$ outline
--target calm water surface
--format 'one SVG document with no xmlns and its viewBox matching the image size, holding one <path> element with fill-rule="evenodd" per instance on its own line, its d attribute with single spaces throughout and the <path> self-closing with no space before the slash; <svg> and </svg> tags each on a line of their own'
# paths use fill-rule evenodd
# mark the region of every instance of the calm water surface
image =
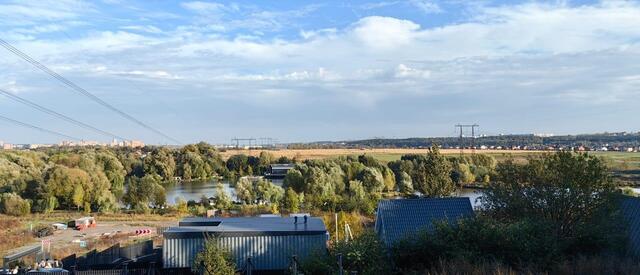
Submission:
<svg viewBox="0 0 640 275">
<path fill-rule="evenodd" d="M 190 182 L 177 183 L 170 186 L 166 187 L 166 199 L 169 204 L 175 204 L 178 197 L 187 201 L 192 200 L 199 201 L 203 195 L 207 197 L 213 197 L 216 193 L 216 185 L 219 181 L 213 180 L 212 181 Z M 237 199 L 234 187 L 230 187 L 229 182 L 225 181 L 221 181 L 224 191 L 230 196 L 233 201 Z"/>
<path fill-rule="evenodd" d="M 177 199 L 180 198 L 187 201 L 192 200 L 199 201 L 202 196 L 213 197 L 216 193 L 216 185 L 218 181 L 212 180 L 213 181 L 195 182 L 187 182 L 179 183 L 166 187 L 167 194 L 166 197 L 168 204 L 175 204 Z M 478 189 L 463 188 L 456 191 L 456 196 L 461 197 L 468 197 L 470 200 L 474 208 L 478 207 L 481 203 L 477 200 L 482 194 L 482 190 Z M 231 187 L 228 181 L 222 181 L 222 183 L 224 190 L 233 200 L 237 200 L 235 189 Z"/>
</svg>

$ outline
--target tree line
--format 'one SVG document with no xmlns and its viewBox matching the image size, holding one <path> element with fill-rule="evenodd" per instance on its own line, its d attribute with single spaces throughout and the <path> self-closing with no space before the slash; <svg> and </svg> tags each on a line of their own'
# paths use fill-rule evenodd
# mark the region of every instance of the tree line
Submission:
<svg viewBox="0 0 640 275">
<path fill-rule="evenodd" d="M 179 181 L 206 180 L 214 178 L 226 178 L 235 185 L 238 204 L 253 205 L 269 208 L 271 212 L 285 211 L 294 212 L 304 209 L 358 211 L 371 214 L 378 200 L 385 196 L 449 196 L 455 189 L 457 184 L 476 182 L 489 182 L 495 170 L 496 160 L 489 156 L 479 155 L 460 157 L 444 157 L 435 146 L 427 155 L 405 155 L 400 160 L 386 163 L 367 155 L 343 157 L 331 159 L 298 161 L 284 157 L 278 158 L 267 152 L 261 152 L 259 156 L 234 155 L 225 160 L 213 146 L 205 143 L 197 143 L 178 148 L 148 146 L 140 149 L 124 148 L 53 148 L 25 151 L 8 150 L 0 152 L 0 211 L 12 215 L 23 215 L 30 212 L 47 213 L 57 209 L 106 212 L 118 211 L 123 207 L 140 211 L 161 208 L 166 205 L 166 187 Z M 295 167 L 287 173 L 282 188 L 264 179 L 251 179 L 244 176 L 262 176 L 272 163 L 296 163 Z M 219 194 L 214 201 L 222 210 L 233 207 L 227 195 Z M 202 206 L 207 206 L 203 199 Z"/>
</svg>

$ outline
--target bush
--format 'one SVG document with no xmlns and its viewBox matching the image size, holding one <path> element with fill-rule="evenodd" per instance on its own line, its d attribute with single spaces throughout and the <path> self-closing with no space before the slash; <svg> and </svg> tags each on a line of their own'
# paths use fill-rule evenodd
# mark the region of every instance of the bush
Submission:
<svg viewBox="0 0 640 275">
<path fill-rule="evenodd" d="M 317 254 L 310 257 L 301 265 L 306 274 L 338 274 L 338 257 L 342 256 L 342 265 L 346 275 L 350 272 L 357 272 L 357 274 L 381 274 L 391 271 L 389 261 L 385 253 L 384 248 L 375 233 L 371 231 L 367 231 L 357 237 L 349 242 L 341 241 L 334 243 L 330 250 L 330 254 Z"/>
<path fill-rule="evenodd" d="M 215 239 L 209 239 L 205 244 L 204 249 L 197 254 L 192 265 L 192 270 L 194 273 L 210 275 L 231 275 L 235 274 L 236 267 L 235 262 L 229 250 L 220 246 L 219 242 Z"/>
<path fill-rule="evenodd" d="M 29 214 L 31 211 L 31 205 L 29 201 L 21 198 L 20 196 L 14 193 L 3 193 L 1 197 L 1 209 L 4 214 L 15 216 L 21 216 Z"/>
</svg>

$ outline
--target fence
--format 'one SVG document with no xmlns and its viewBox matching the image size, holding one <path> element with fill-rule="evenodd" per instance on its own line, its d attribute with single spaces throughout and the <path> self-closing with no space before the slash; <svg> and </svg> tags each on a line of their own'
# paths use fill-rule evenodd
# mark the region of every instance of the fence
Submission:
<svg viewBox="0 0 640 275">
<path fill-rule="evenodd" d="M 151 268 L 138 268 L 136 269 L 125 269 L 103 270 L 70 271 L 68 272 L 27 272 L 22 271 L 17 274 L 28 275 L 171 275 L 192 275 L 191 270 L 179 269 L 173 269 Z"/>
<path fill-rule="evenodd" d="M 122 247 L 118 243 L 107 249 L 99 252 L 95 250 L 89 252 L 84 256 L 76 258 L 76 263 L 67 263 L 63 262 L 65 266 L 75 266 L 79 269 L 87 269 L 97 267 L 108 268 L 120 265 L 124 262 L 134 261 L 149 262 L 159 262 L 158 256 L 161 255 L 154 250 L 152 240 L 149 240 L 137 243 Z"/>
</svg>

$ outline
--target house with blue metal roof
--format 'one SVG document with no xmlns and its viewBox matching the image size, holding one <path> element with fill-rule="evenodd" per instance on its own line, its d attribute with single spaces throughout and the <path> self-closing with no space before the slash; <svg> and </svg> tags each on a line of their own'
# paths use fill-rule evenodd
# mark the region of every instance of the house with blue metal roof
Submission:
<svg viewBox="0 0 640 275">
<path fill-rule="evenodd" d="M 323 221 L 319 217 L 304 217 L 245 217 L 223 218 L 187 218 L 179 222 L 179 226 L 166 229 L 163 233 L 163 267 L 168 268 L 190 268 L 196 255 L 203 249 L 206 241 L 211 238 L 216 238 L 220 245 L 230 250 L 236 261 L 236 265 L 240 268 L 250 265 L 252 270 L 259 271 L 286 270 L 292 262 L 292 257 L 302 260 L 316 253 L 323 253 L 327 251 L 328 234 Z"/>
<path fill-rule="evenodd" d="M 636 197 L 627 197 L 622 200 L 621 205 L 621 211 L 624 218 L 627 223 L 628 241 L 628 247 L 630 252 L 633 256 L 640 257 L 640 198 Z"/>
<path fill-rule="evenodd" d="M 436 222 L 446 222 L 451 224 L 456 223 L 459 219 L 473 217 L 474 213 L 469 199 L 465 197 L 458 197 L 454 198 L 433 198 L 401 199 L 381 200 L 378 205 L 375 224 L 375 230 L 380 239 L 384 242 L 387 247 L 391 247 L 399 241 L 414 236 L 422 231 L 434 231 Z"/>
</svg>

